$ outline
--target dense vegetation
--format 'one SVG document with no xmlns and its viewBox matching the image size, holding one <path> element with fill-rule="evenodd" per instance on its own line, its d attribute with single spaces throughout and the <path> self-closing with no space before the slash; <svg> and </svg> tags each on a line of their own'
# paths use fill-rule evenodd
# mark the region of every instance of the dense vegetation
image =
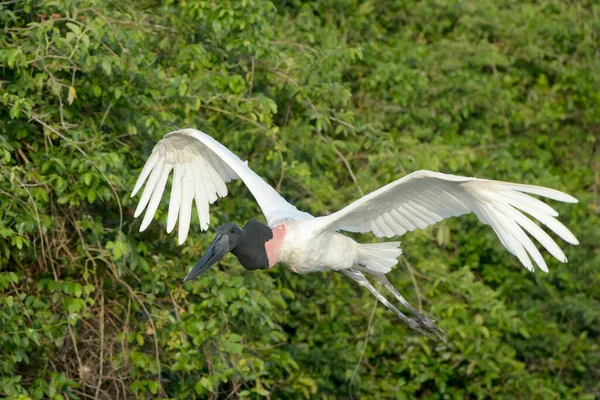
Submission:
<svg viewBox="0 0 600 400">
<path fill-rule="evenodd" d="M 593 1 L 450 0 L 188 1 L 21 0 L 0 2 L 0 395 L 10 398 L 273 398 L 596 398 L 600 396 L 600 5 Z M 164 231 L 167 196 L 151 229 L 140 234 L 130 190 L 150 150 L 163 134 L 180 127 L 198 127 L 236 152 L 300 209 L 319 215 L 332 212 L 362 195 L 417 168 L 542 185 L 569 192 L 581 201 L 576 205 L 552 204 L 582 243 L 576 248 L 560 242 L 570 261 L 562 265 L 546 254 L 551 273 L 529 273 L 501 245 L 492 231 L 470 215 L 401 237 L 406 256 L 388 276 L 411 301 L 436 318 L 449 337 L 448 344 L 434 342 L 410 330 L 353 283 L 334 273 L 299 276 L 280 266 L 264 273 L 243 270 L 232 255 L 196 281 L 182 284 L 182 279 L 212 238 L 195 224 L 184 246 Z M 229 220 L 240 223 L 263 216 L 246 189 L 238 182 L 230 185 L 230 195 L 210 208 L 212 227 Z"/>
</svg>

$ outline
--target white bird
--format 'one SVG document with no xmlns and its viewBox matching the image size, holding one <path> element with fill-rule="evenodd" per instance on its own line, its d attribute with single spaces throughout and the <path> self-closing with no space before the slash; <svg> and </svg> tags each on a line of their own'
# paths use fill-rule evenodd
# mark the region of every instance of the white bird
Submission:
<svg viewBox="0 0 600 400">
<path fill-rule="evenodd" d="M 179 219 L 178 242 L 182 245 L 188 234 L 191 220 L 192 202 L 195 201 L 201 230 L 207 230 L 209 225 L 209 205 L 227 194 L 226 183 L 238 178 L 243 181 L 258 203 L 267 221 L 267 225 L 252 220 L 242 228 L 230 223 L 218 227 L 216 236 L 209 248 L 185 279 L 192 280 L 231 251 L 246 269 L 268 269 L 280 261 L 298 274 L 320 271 L 337 271 L 365 287 L 381 302 L 412 328 L 430 337 L 444 340 L 444 334 L 432 320 L 418 313 L 384 277 L 396 263 L 402 251 L 399 242 L 361 244 L 339 232 L 371 232 L 378 237 L 400 236 L 409 231 L 425 228 L 444 219 L 473 212 L 481 222 L 491 226 L 504 246 L 530 271 L 534 270 L 534 263 L 543 271 L 548 272 L 546 262 L 527 233 L 538 241 L 549 253 L 562 262 L 568 262 L 565 254 L 549 235 L 523 213 L 528 214 L 570 244 L 577 245 L 579 240 L 557 219 L 558 213 L 545 203 L 527 194 L 532 194 L 567 203 L 577 203 L 575 198 L 559 191 L 544 187 L 465 177 L 424 170 L 417 171 L 386 185 L 328 216 L 315 217 L 299 210 L 288 202 L 232 152 L 208 135 L 196 129 L 182 129 L 167 134 L 154 148 L 141 173 L 133 190 L 132 197 L 146 184 L 135 213 L 136 218 L 146 210 L 140 229 L 144 230 L 149 226 L 158 207 L 170 173 L 174 172 L 167 222 L 167 232 L 171 232 Z M 363 274 L 369 275 L 391 292 L 415 317 L 409 319 L 375 289 Z"/>
</svg>

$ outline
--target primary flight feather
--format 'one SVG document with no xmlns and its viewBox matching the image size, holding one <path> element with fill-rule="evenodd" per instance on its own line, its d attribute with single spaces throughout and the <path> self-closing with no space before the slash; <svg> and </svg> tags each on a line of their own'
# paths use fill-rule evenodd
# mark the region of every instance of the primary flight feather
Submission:
<svg viewBox="0 0 600 400">
<path fill-rule="evenodd" d="M 183 243 L 187 237 L 192 217 L 192 202 L 196 205 L 201 230 L 207 230 L 210 222 L 209 205 L 228 194 L 226 184 L 235 179 L 241 179 L 257 201 L 267 221 L 266 225 L 251 220 L 242 229 L 233 223 L 217 227 L 217 234 L 209 248 L 185 279 L 193 279 L 231 251 L 246 269 L 267 269 L 280 261 L 296 273 L 335 270 L 363 285 L 411 327 L 432 338 L 444 339 L 444 334 L 431 320 L 418 313 L 389 282 L 385 276 L 397 262 L 400 253 L 399 242 L 360 244 L 339 232 L 372 232 L 378 237 L 392 237 L 429 226 L 447 218 L 473 212 L 481 222 L 491 226 L 506 249 L 518 258 L 528 270 L 533 271 L 535 265 L 547 273 L 546 262 L 530 237 L 535 238 L 552 256 L 565 263 L 567 258 L 556 242 L 524 213 L 535 219 L 568 243 L 578 245 L 577 238 L 556 218 L 559 214 L 545 203 L 535 198 L 531 194 L 567 203 L 577 203 L 576 199 L 565 193 L 544 187 L 465 177 L 424 170 L 414 172 L 362 197 L 344 208 L 328 216 L 316 217 L 301 211 L 289 203 L 232 152 L 208 135 L 195 129 L 182 129 L 167 134 L 156 145 L 142 170 L 133 190 L 132 197 L 146 184 L 134 215 L 139 216 L 146 210 L 139 231 L 146 229 L 154 217 L 172 170 L 173 175 L 166 229 L 170 233 L 179 221 L 178 242 Z M 365 277 L 363 273 L 371 276 L 389 290 L 415 317 L 408 318 L 379 293 Z"/>
</svg>

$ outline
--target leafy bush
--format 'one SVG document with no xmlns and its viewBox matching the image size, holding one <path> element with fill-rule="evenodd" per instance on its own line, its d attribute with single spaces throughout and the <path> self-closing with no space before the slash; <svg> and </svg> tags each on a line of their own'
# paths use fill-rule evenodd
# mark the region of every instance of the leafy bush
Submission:
<svg viewBox="0 0 600 400">
<path fill-rule="evenodd" d="M 216 398 L 220 397 L 327 398 L 594 398 L 600 395 L 599 151 L 600 116 L 599 7 L 594 1 L 491 1 L 338 0 L 269 2 L 260 0 L 107 2 L 96 0 L 21 1 L 0 3 L 0 64 L 1 70 L 0 153 L 0 393 L 9 398 Z M 183 247 L 164 232 L 166 205 L 148 231 L 139 234 L 129 193 L 150 150 L 163 134 L 180 127 L 198 127 L 235 151 L 300 209 L 316 214 L 331 213 L 364 193 L 421 168 L 548 186 L 576 195 L 579 205 L 555 205 L 582 245 L 565 249 L 570 263 L 564 266 L 549 257 L 550 274 L 527 272 L 501 245 L 491 230 L 469 215 L 402 237 L 406 257 L 389 276 L 403 294 L 437 318 L 450 339 L 447 344 L 434 343 L 403 326 L 367 292 L 334 273 L 297 276 L 281 266 L 267 272 L 245 272 L 231 256 L 196 281 L 182 285 L 182 279 L 212 238 L 195 226 Z M 240 182 L 230 185 L 230 195 L 210 210 L 212 227 L 228 220 L 244 223 L 261 212 Z"/>
</svg>

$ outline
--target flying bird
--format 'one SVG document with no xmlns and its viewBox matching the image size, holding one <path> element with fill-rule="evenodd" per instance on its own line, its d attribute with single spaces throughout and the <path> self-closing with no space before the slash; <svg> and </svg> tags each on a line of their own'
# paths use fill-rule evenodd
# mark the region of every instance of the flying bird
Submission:
<svg viewBox="0 0 600 400">
<path fill-rule="evenodd" d="M 559 214 L 545 203 L 535 198 L 531 194 L 567 203 L 577 203 L 575 198 L 562 192 L 544 187 L 465 177 L 424 170 L 413 172 L 366 195 L 333 214 L 317 217 L 299 210 L 289 203 L 237 156 L 210 136 L 196 129 L 181 129 L 167 134 L 156 145 L 142 170 L 132 193 L 132 198 L 146 183 L 134 216 L 139 217 L 146 209 L 139 231 L 145 230 L 152 221 L 172 170 L 173 178 L 167 220 L 167 232 L 171 232 L 179 220 L 178 243 L 182 244 L 188 235 L 192 216 L 192 204 L 195 200 L 201 231 L 209 228 L 209 205 L 228 194 L 226 183 L 240 178 L 259 204 L 268 224 L 252 220 L 242 227 L 230 222 L 218 227 L 214 239 L 204 254 L 186 277 L 186 281 L 196 278 L 230 252 L 236 256 L 243 267 L 250 270 L 266 270 L 281 262 L 298 274 L 322 271 L 334 271 L 352 279 L 364 287 L 411 328 L 433 339 L 445 340 L 445 334 L 432 320 L 418 312 L 390 283 L 386 277 L 402 252 L 399 241 L 361 244 L 341 232 L 372 232 L 375 236 L 389 238 L 427 227 L 449 217 L 473 213 L 485 224 L 490 225 L 506 249 L 518 258 L 528 270 L 534 271 L 534 264 L 543 271 L 548 271 L 545 260 L 528 234 L 535 239 L 553 256 L 561 262 L 568 260 L 554 240 L 524 213 L 536 220 L 570 244 L 577 245 L 579 240 L 556 218 Z M 388 290 L 413 315 L 409 318 L 384 297 L 364 275 L 370 276 Z"/>
</svg>

